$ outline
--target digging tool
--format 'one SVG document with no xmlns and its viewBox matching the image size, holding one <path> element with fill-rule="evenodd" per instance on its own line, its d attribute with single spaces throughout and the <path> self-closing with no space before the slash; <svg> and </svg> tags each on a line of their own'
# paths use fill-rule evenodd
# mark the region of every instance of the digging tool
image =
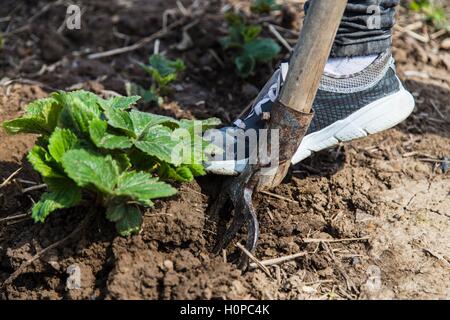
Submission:
<svg viewBox="0 0 450 320">
<path fill-rule="evenodd" d="M 255 209 L 252 202 L 252 197 L 255 190 L 261 191 L 279 185 L 285 177 L 290 166 L 292 158 L 308 129 L 313 116 L 311 110 L 329 54 L 348 0 L 312 0 L 308 13 L 297 44 L 292 55 L 288 75 L 277 101 L 273 107 L 268 126 L 269 132 L 278 132 L 280 139 L 279 146 L 278 167 L 269 171 L 265 170 L 268 164 L 258 157 L 258 148 L 255 148 L 254 153 L 249 159 L 258 159 L 258 164 L 249 163 L 241 175 L 225 181 L 221 193 L 211 209 L 213 215 L 217 215 L 223 208 L 231 209 L 226 205 L 231 200 L 235 212 L 229 227 L 213 249 L 216 254 L 229 245 L 241 228 L 246 224 L 248 234 L 245 248 L 252 253 L 255 251 L 259 235 L 259 225 Z M 240 256 L 239 267 L 244 268 L 248 265 L 248 258 L 245 254 Z M 273 155 L 274 151 L 273 145 L 269 147 Z"/>
</svg>

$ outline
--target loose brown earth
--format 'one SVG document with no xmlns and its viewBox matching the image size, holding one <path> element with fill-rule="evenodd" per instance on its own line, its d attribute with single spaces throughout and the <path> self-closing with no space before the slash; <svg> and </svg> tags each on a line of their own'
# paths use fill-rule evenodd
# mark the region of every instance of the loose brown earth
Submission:
<svg viewBox="0 0 450 320">
<path fill-rule="evenodd" d="M 407 121 L 392 130 L 318 154 L 293 169 L 285 183 L 268 194 L 259 194 L 256 204 L 262 228 L 260 242 L 256 255 L 260 261 L 305 252 L 302 257 L 270 268 L 273 278 L 257 269 L 242 273 L 232 264 L 210 254 L 216 238 L 230 217 L 210 217 L 207 209 L 219 190 L 220 178 L 208 176 L 181 188 L 179 195 L 146 212 L 142 234 L 126 239 L 115 236 L 114 227 L 105 220 L 101 212 L 73 238 L 47 253 L 22 271 L 12 283 L 0 288 L 1 299 L 262 299 L 411 299 L 450 299 L 450 222 L 449 175 L 442 159 L 450 154 L 450 52 L 445 45 L 446 33 L 425 44 L 401 30 L 395 30 L 395 52 L 400 74 L 417 101 L 416 111 Z M 272 70 L 272 66 L 261 66 L 256 75 L 246 81 L 240 80 L 231 70 L 229 59 L 220 48 L 216 40 L 226 32 L 221 10 L 226 1 L 196 1 L 197 7 L 190 7 L 191 1 L 182 1 L 192 16 L 182 17 L 174 1 L 78 1 L 84 10 L 81 31 L 57 31 L 65 16 L 65 7 L 60 5 L 43 7 L 51 1 L 22 2 L 4 0 L 0 9 L 0 17 L 12 17 L 0 23 L 0 29 L 6 33 L 6 46 L 0 53 L 0 121 L 18 116 L 29 101 L 46 96 L 53 90 L 83 88 L 102 94 L 112 91 L 124 94 L 124 81 L 133 81 L 148 86 L 148 79 L 134 61 L 144 61 L 153 50 L 153 42 L 129 53 L 95 60 L 88 59 L 86 54 L 127 46 L 161 29 L 163 11 L 173 9 L 168 22 L 179 21 L 183 26 L 197 20 L 188 31 L 193 44 L 183 51 L 176 48 L 183 38 L 181 25 L 161 38 L 161 50 L 171 57 L 183 57 L 189 68 L 162 107 L 140 105 L 142 110 L 180 117 L 218 117 L 228 123 L 249 103 Z M 0 183 L 21 167 L 20 172 L 0 190 L 0 284 L 36 253 L 70 234 L 85 216 L 87 210 L 79 209 L 60 212 L 51 217 L 45 225 L 35 224 L 26 214 L 43 190 L 22 193 L 24 189 L 40 182 L 39 175 L 32 170 L 25 157 L 35 138 L 31 136 L 8 136 L 0 130 Z M 284 26 L 291 30 L 281 32 L 284 37 L 295 41 L 295 32 L 300 26 L 302 1 L 289 1 L 288 9 L 271 17 L 251 18 Z M 82 289 L 67 291 L 68 267 L 77 265 L 81 271 Z M 401 9 L 399 25 L 404 27 L 420 19 Z M 415 34 L 431 34 L 436 31 L 423 24 L 414 29 Z M 230 1 L 236 7 L 247 10 L 249 1 Z M 235 249 L 230 247 L 226 256 L 230 258 Z"/>
</svg>

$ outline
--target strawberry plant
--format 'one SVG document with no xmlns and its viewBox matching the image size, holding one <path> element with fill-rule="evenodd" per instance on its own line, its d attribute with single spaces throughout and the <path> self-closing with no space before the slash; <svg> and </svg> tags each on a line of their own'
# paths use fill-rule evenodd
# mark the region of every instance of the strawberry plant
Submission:
<svg viewBox="0 0 450 320">
<path fill-rule="evenodd" d="M 48 98 L 35 101 L 28 105 L 25 113 L 22 117 L 4 122 L 3 126 L 9 134 L 26 133 L 38 134 L 39 138 L 28 155 L 28 160 L 41 175 L 43 180 L 48 185 L 48 190 L 32 208 L 32 216 L 36 222 L 44 222 L 49 215 L 58 209 L 69 208 L 80 205 L 86 200 L 106 208 L 106 218 L 115 223 L 120 235 L 126 236 L 139 231 L 142 223 L 141 207 L 151 207 L 154 199 L 169 197 L 176 193 L 176 189 L 168 183 L 172 181 L 185 182 L 205 174 L 202 163 L 205 149 L 209 145 L 201 137 L 202 130 L 218 125 L 218 120 L 212 119 L 203 121 L 183 120 L 142 112 L 131 108 L 141 97 L 117 97 L 107 100 L 85 91 L 75 91 L 70 93 L 62 92 L 54 93 Z"/>
<path fill-rule="evenodd" d="M 280 47 L 273 39 L 259 37 L 263 29 L 257 25 L 247 25 L 242 16 L 230 13 L 226 15 L 226 19 L 229 25 L 229 35 L 221 39 L 221 43 L 224 49 L 232 51 L 234 55 L 234 63 L 239 74 L 244 78 L 246 78 L 251 75 L 254 71 L 256 64 L 260 62 L 266 62 L 270 61 L 280 53 L 281 49 Z"/>
<path fill-rule="evenodd" d="M 144 102 L 154 102 L 159 104 L 163 104 L 163 96 L 169 94 L 169 85 L 179 77 L 180 72 L 184 71 L 186 67 L 182 59 L 170 60 L 159 54 L 155 54 L 149 57 L 149 64 L 140 64 L 141 68 L 147 72 L 152 78 L 152 86 L 147 90 L 135 84 L 129 84 L 127 90 L 129 95 L 137 94 L 143 97 Z"/>
<path fill-rule="evenodd" d="M 251 11 L 255 13 L 262 14 L 268 14 L 272 12 L 272 11 L 279 10 L 281 9 L 281 5 L 277 4 L 277 0 L 254 0 L 251 6 Z"/>
</svg>

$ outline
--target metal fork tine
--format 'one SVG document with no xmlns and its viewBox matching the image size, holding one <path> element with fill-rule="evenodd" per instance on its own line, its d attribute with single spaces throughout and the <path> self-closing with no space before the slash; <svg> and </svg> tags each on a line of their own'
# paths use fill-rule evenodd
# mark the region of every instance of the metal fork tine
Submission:
<svg viewBox="0 0 450 320">
<path fill-rule="evenodd" d="M 231 223 L 229 227 L 213 249 L 214 254 L 218 254 L 222 251 L 221 250 L 228 246 L 242 227 L 245 223 L 245 216 L 238 211 L 235 211 L 235 215 L 232 219 Z"/>
</svg>

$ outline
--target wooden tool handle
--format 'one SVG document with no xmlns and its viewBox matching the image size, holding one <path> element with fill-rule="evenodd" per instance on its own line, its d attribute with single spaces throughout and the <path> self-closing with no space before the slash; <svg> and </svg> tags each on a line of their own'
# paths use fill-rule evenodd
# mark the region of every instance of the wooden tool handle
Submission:
<svg viewBox="0 0 450 320">
<path fill-rule="evenodd" d="M 280 94 L 280 102 L 286 106 L 301 112 L 310 113 L 314 101 L 327 60 L 330 54 L 333 43 L 348 0 L 312 0 L 298 41 L 291 59 L 290 66 L 287 78 Z"/>
<path fill-rule="evenodd" d="M 317 93 L 322 75 L 347 3 L 347 0 L 312 0 L 297 44 L 291 59 L 288 75 L 280 94 L 279 98 L 272 111 L 270 128 L 279 130 L 279 163 L 276 172 L 272 169 L 260 171 L 257 190 L 269 189 L 279 185 L 286 175 L 291 164 L 290 160 L 294 155 L 307 131 L 312 118 L 311 111 L 315 97 Z"/>
</svg>

